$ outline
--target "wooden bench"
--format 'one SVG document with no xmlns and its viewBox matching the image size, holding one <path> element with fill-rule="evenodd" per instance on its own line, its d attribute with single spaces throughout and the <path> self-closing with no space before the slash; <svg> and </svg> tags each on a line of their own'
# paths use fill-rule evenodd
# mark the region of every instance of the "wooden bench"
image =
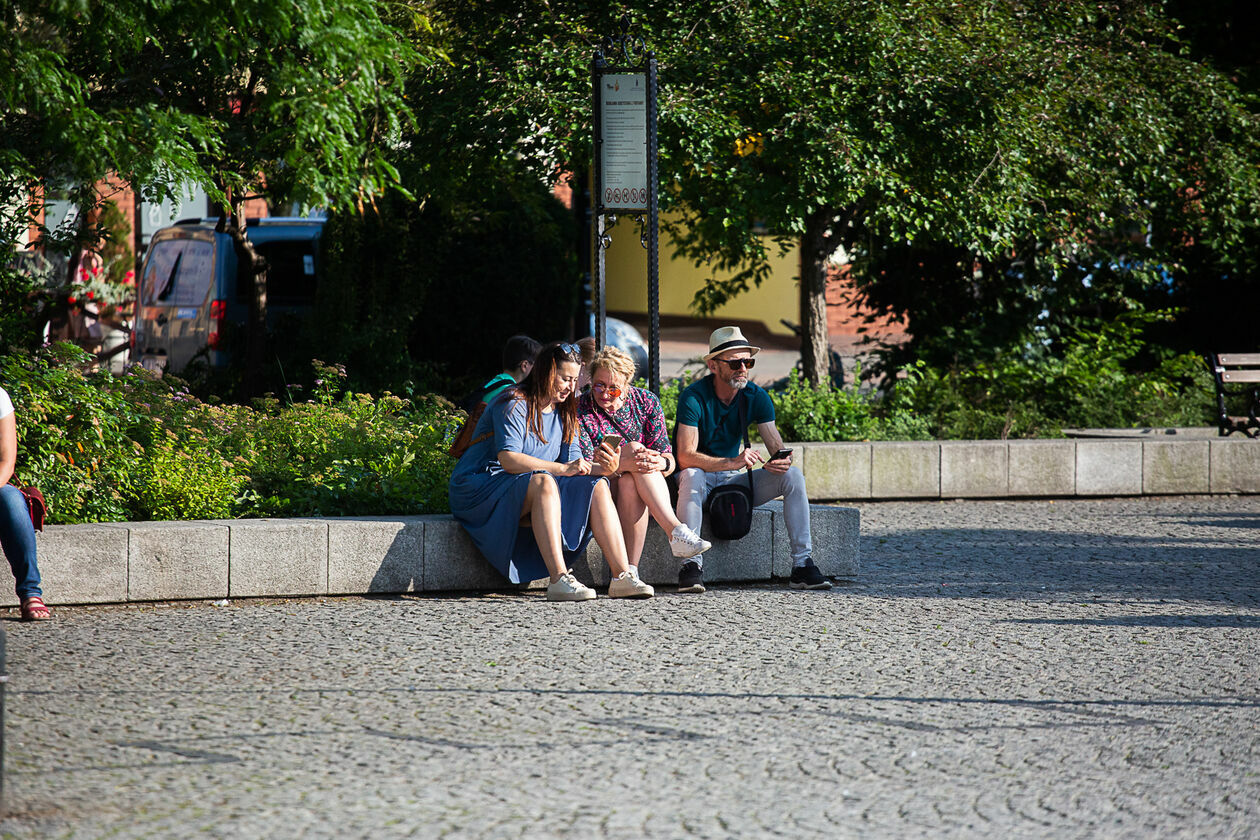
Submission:
<svg viewBox="0 0 1260 840">
<path fill-rule="evenodd" d="M 1220 353 L 1208 355 L 1208 364 L 1213 374 L 1216 390 L 1219 434 L 1225 437 L 1236 431 L 1252 438 L 1260 438 L 1260 353 Z M 1231 405 L 1244 407 L 1245 415 L 1229 413 Z"/>
</svg>

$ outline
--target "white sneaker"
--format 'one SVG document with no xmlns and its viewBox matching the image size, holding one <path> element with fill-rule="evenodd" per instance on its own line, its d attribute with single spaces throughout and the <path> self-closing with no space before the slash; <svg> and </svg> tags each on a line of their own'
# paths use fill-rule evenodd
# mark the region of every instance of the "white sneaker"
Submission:
<svg viewBox="0 0 1260 840">
<path fill-rule="evenodd" d="M 571 572 L 566 572 L 556 581 L 547 587 L 546 598 L 550 601 L 581 601 L 596 599 L 596 592 L 578 581 Z"/>
<path fill-rule="evenodd" d="M 630 565 L 629 564 L 628 569 L 629 573 L 637 580 L 640 580 L 639 570 L 638 566 Z"/>
<path fill-rule="evenodd" d="M 670 548 L 675 557 L 683 559 L 691 558 L 708 550 L 713 546 L 710 542 L 702 539 L 685 524 L 681 524 L 673 530 L 670 541 Z"/>
<path fill-rule="evenodd" d="M 610 598 L 649 598 L 654 596 L 654 588 L 638 579 L 635 575 L 628 571 L 622 573 L 610 583 L 608 594 Z"/>
</svg>

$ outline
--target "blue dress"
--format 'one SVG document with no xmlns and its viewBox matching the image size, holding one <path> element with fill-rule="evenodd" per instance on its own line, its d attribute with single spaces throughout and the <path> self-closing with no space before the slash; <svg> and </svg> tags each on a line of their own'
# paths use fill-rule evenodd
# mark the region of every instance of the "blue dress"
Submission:
<svg viewBox="0 0 1260 840">
<path fill-rule="evenodd" d="M 526 402 L 509 393 L 494 400 L 483 413 L 473 434 L 473 441 L 490 432 L 491 436 L 470 446 L 457 464 L 450 479 L 448 497 L 453 516 L 468 532 L 489 563 L 513 584 L 550 577 L 531 527 L 520 527 L 522 508 L 532 473 L 513 474 L 504 470 L 498 460 L 498 453 L 505 450 L 564 464 L 581 456 L 578 440 L 564 444 L 561 418 L 554 412 L 542 414 L 542 441 L 526 428 Z M 573 559 L 584 551 L 593 533 L 588 526 L 593 489 L 603 476 L 555 476 L 561 499 L 561 534 L 566 564 L 572 565 Z"/>
</svg>

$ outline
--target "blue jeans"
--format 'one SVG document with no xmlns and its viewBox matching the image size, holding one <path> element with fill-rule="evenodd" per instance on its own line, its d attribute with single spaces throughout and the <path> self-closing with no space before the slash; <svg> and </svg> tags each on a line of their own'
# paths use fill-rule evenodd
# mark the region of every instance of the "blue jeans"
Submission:
<svg viewBox="0 0 1260 840">
<path fill-rule="evenodd" d="M 0 543 L 16 580 L 16 593 L 20 599 L 33 596 L 42 596 L 39 573 L 36 561 L 36 538 L 25 499 L 20 490 L 11 485 L 5 485 L 0 488 Z"/>
</svg>

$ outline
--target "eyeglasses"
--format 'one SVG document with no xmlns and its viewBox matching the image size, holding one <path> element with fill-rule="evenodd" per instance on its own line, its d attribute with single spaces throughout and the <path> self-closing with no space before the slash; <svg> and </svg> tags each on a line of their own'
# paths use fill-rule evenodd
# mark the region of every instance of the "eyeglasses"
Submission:
<svg viewBox="0 0 1260 840">
<path fill-rule="evenodd" d="M 729 366 L 732 370 L 747 369 L 751 370 L 755 364 L 755 359 L 751 358 L 732 359 L 734 360 L 717 359 Z"/>
<path fill-rule="evenodd" d="M 580 357 L 581 353 L 581 349 L 579 345 L 574 343 L 560 343 L 559 348 L 560 352 L 567 355 L 577 355 Z"/>
<path fill-rule="evenodd" d="M 604 394 L 610 398 L 615 399 L 622 394 L 622 389 L 614 385 L 603 383 L 594 383 L 591 390 Z"/>
</svg>

